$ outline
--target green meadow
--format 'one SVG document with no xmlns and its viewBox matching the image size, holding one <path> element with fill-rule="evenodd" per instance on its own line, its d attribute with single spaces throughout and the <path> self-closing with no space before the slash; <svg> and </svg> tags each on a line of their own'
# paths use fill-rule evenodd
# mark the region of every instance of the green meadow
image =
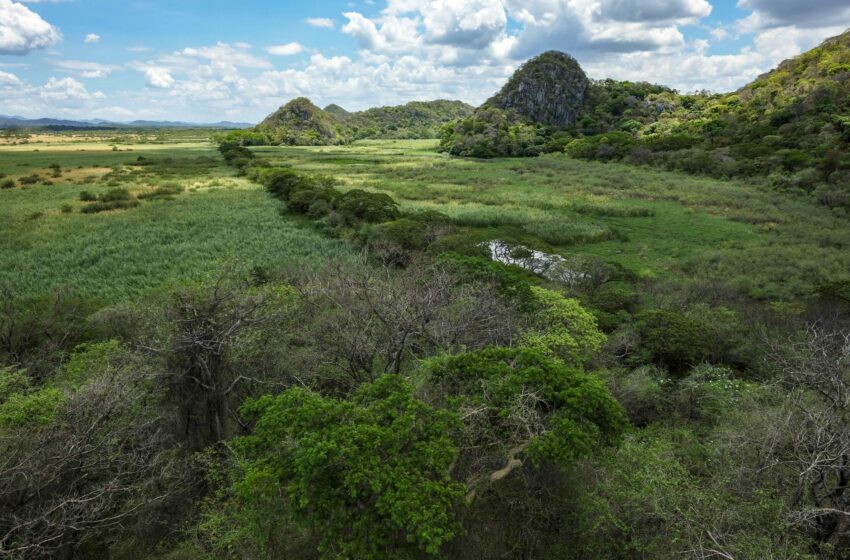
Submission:
<svg viewBox="0 0 850 560">
<path fill-rule="evenodd" d="M 585 162 L 558 153 L 534 158 L 476 160 L 452 158 L 435 152 L 436 143 L 428 140 L 359 142 L 349 147 L 256 147 L 257 155 L 306 171 L 333 175 L 345 186 L 390 194 L 407 210 L 438 210 L 483 239 L 497 237 L 561 254 L 591 254 L 616 262 L 643 277 L 677 280 L 716 279 L 759 299 L 790 299 L 810 294 L 818 285 L 844 275 L 850 265 L 850 236 L 843 218 L 826 208 L 815 207 L 807 197 L 781 193 L 739 180 L 720 180 L 614 163 Z"/>
<path fill-rule="evenodd" d="M 785 196 L 737 180 L 722 181 L 623 165 L 580 161 L 561 155 L 499 160 L 459 160 L 436 153 L 434 140 L 362 141 L 347 147 L 256 147 L 256 154 L 296 169 L 335 176 L 344 188 L 360 188 L 392 195 L 404 210 L 436 210 L 449 216 L 471 235 L 520 243 L 557 254 L 592 254 L 616 263 L 645 278 L 720 280 L 760 299 L 789 299 L 810 293 L 817 285 L 850 269 L 850 233 L 837 215 L 790 194 Z M 179 282 L 194 282 L 226 266 L 271 267 L 343 258 L 351 252 L 342 243 L 323 236 L 296 218 L 279 216 L 278 207 L 258 186 L 236 176 L 221 161 L 212 145 L 192 139 L 165 144 L 130 144 L 115 151 L 105 142 L 0 146 L 0 173 L 11 180 L 38 174 L 38 182 L 0 190 L 0 280 L 31 296 L 64 285 L 114 302 Z M 92 214 L 81 214 L 80 192 L 127 188 L 134 194 L 149 192 L 164 183 L 178 184 L 183 193 L 165 200 L 152 199 L 136 208 Z M 59 166 L 62 174 L 53 178 L 51 165 Z M 153 163 L 138 166 L 140 156 Z"/>
<path fill-rule="evenodd" d="M 21 150 L 19 146 L 0 149 L 0 173 L 15 179 L 39 173 L 39 183 L 0 190 L 0 282 L 10 285 L 19 296 L 37 296 L 65 287 L 112 304 L 185 283 L 194 283 L 219 275 L 225 269 L 275 268 L 284 265 L 302 265 L 347 257 L 349 251 L 339 242 L 331 240 L 292 220 L 281 219 L 277 205 L 259 187 L 234 176 L 217 161 L 215 149 L 208 144 L 187 143 L 141 151 L 134 144 L 132 153 L 113 151 L 86 144 L 84 152 L 62 146 L 42 147 L 38 152 Z M 83 191 L 97 195 L 116 188 L 126 188 L 136 196 L 154 192 L 162 184 L 178 185 L 184 190 L 177 196 L 147 199 L 137 208 L 88 214 L 79 212 L 86 204 L 79 198 Z M 125 164 L 136 162 L 140 152 L 158 164 L 145 168 Z M 63 174 L 52 177 L 51 164 L 59 165 Z"/>
</svg>

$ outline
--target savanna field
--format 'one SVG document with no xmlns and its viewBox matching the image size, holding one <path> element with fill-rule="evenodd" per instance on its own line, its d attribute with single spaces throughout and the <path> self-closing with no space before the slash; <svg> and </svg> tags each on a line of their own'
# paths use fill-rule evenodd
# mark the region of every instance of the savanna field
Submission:
<svg viewBox="0 0 850 560">
<path fill-rule="evenodd" d="M 277 165 L 336 178 L 342 190 L 359 189 L 391 195 L 404 212 L 438 211 L 473 239 L 499 239 L 564 256 L 591 255 L 619 264 L 641 279 L 675 282 L 706 280 L 722 283 L 763 302 L 785 302 L 814 293 L 817 287 L 849 270 L 846 248 L 850 238 L 843 214 L 814 206 L 804 197 L 785 196 L 745 181 L 709 179 L 618 164 L 586 162 L 555 154 L 533 159 L 461 160 L 436 153 L 434 140 L 364 141 L 341 147 L 261 147 L 253 151 Z M 297 216 L 280 216 L 279 207 L 257 184 L 232 172 L 208 139 L 178 138 L 140 144 L 128 139 L 63 142 L 61 137 L 42 145 L 0 146 L 0 171 L 8 181 L 38 175 L 35 182 L 2 190 L 3 281 L 24 288 L 26 296 L 36 296 L 65 285 L 107 302 L 136 299 L 175 285 L 196 283 L 226 267 L 273 267 L 317 264 L 357 252 L 337 240 L 329 239 Z M 143 204 L 125 211 L 85 214 L 81 193 L 101 194 L 123 188 Z M 177 192 L 145 199 L 164 186 Z"/>
<path fill-rule="evenodd" d="M 4 542 L 12 557 L 219 558 L 674 558 L 717 549 L 738 558 L 842 558 L 841 531 L 812 537 L 810 522 L 842 486 L 806 443 L 826 430 L 841 431 L 847 411 L 835 392 L 843 366 L 835 331 L 847 303 L 848 231 L 845 212 L 816 204 L 804 193 L 780 192 L 761 181 L 702 177 L 645 166 L 585 161 L 558 152 L 533 158 L 459 159 L 437 151 L 437 140 L 361 140 L 342 146 L 218 146 L 207 130 L 146 133 L 53 133 L 0 144 L 0 336 L 0 419 L 5 473 L 29 478 L 0 488 L 15 506 Z M 800 465 L 812 465 L 813 478 L 799 478 Z M 828 437 L 820 453 L 837 449 Z"/>
</svg>

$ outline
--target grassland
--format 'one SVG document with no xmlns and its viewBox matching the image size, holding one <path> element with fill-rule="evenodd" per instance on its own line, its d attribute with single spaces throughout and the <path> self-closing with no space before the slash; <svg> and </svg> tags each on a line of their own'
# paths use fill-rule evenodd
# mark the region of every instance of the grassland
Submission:
<svg viewBox="0 0 850 560">
<path fill-rule="evenodd" d="M 576 161 L 558 153 L 536 158 L 488 160 L 454 159 L 435 153 L 433 141 L 396 141 L 392 142 L 359 142 L 352 147 L 256 148 L 265 157 L 300 169 L 334 175 L 347 187 L 385 192 L 396 198 L 406 210 L 432 209 L 445 213 L 483 239 L 497 236 L 567 255 L 574 253 L 592 254 L 617 262 L 641 276 L 654 278 L 718 280 L 760 299 L 791 299 L 809 294 L 821 284 L 845 276 L 850 264 L 850 237 L 845 218 L 802 197 L 783 194 L 741 181 L 709 179 L 618 164 Z"/>
<path fill-rule="evenodd" d="M 141 512 L 146 518 L 89 530 L 81 557 L 212 558 L 226 548 L 246 558 L 284 557 L 315 558 L 312 539 L 303 539 L 280 500 L 258 500 L 214 479 L 242 468 L 205 452 L 241 440 L 252 419 L 237 414 L 284 392 L 296 408 L 306 403 L 322 417 L 279 415 L 311 432 L 344 417 L 344 454 L 326 453 L 338 440 L 323 437 L 317 457 L 366 456 L 361 481 L 422 474 L 418 461 L 384 474 L 385 461 L 368 461 L 382 453 L 384 424 L 403 455 L 417 436 L 397 430 L 428 425 L 438 416 L 386 416 L 386 410 L 425 410 L 446 415 L 440 437 L 453 443 L 441 456 L 471 452 L 459 465 L 502 465 L 514 442 L 500 439 L 531 420 L 534 433 L 556 434 L 551 417 L 568 407 L 525 397 L 546 392 L 585 368 L 599 390 L 556 399 L 584 404 L 609 394 L 612 425 L 629 426 L 622 440 L 560 470 L 530 468 L 476 497 L 462 521 L 467 534 L 446 545 L 444 557 L 666 558 L 704 542 L 701 527 L 723 527 L 736 557 L 763 558 L 785 546 L 810 551 L 809 537 L 787 522 L 795 512 L 789 504 L 812 479 L 831 492 L 831 464 L 800 481 L 795 442 L 820 438 L 798 405 L 808 400 L 835 433 L 844 434 L 846 406 L 819 405 L 846 390 L 846 381 L 811 391 L 784 373 L 783 352 L 802 363 L 800 372 L 845 371 L 846 336 L 836 336 L 835 365 L 819 344 L 810 360 L 791 332 L 809 322 L 847 321 L 847 219 L 805 198 L 738 181 L 721 181 L 551 155 L 534 158 L 479 161 L 438 155 L 433 141 L 360 142 L 346 147 L 253 147 L 262 158 L 194 137 L 164 136 L 160 144 L 65 136 L 60 141 L 0 146 L 0 454 L 16 457 L 33 499 L 25 510 L 6 498 L 5 519 L 42 519 L 57 510 L 53 496 L 84 497 L 125 476 L 131 496 L 149 500 L 150 510 L 116 500 L 115 511 Z M 565 257 L 554 274 L 541 276 L 487 262 L 485 242 L 497 240 L 512 263 L 537 252 L 513 251 L 512 243 Z M 89 438 L 89 416 L 103 412 L 103 458 L 81 468 L 73 438 Z M 442 392 L 456 380 L 429 370 L 446 360 L 470 360 L 454 377 L 493 371 L 469 384 L 469 395 Z M 488 358 L 495 352 L 546 365 L 523 381 L 510 372 L 523 361 Z M 381 379 L 404 381 L 411 393 L 379 391 L 362 403 L 353 397 L 380 387 Z M 387 194 L 406 211 L 435 210 L 449 216 L 403 216 L 388 197 L 335 191 L 361 189 Z M 176 530 L 147 537 L 134 531 L 149 520 Z M 147 443 L 147 426 L 155 426 L 154 461 L 140 461 Z M 321 266 L 356 257 L 361 246 L 375 258 L 345 266 Z M 289 458 L 276 431 L 268 458 Z M 321 475 L 318 490 L 340 493 L 341 483 Z M 275 497 L 287 487 L 277 480 L 255 491 Z M 79 537 L 76 523 L 56 533 L 71 542 Z M 469 417 L 481 405 L 499 424 Z M 269 521 L 256 535 L 242 532 L 260 519 Z M 64 286 L 83 297 L 50 297 Z M 352 473 L 336 464 L 308 468 Z M 460 472 L 452 480 L 490 480 Z M 558 443 L 573 459 L 573 439 Z M 491 524 L 518 515 L 530 522 Z M 275 274 L 283 267 L 317 274 Z M 268 168 L 268 164 L 292 166 L 303 173 Z M 450 252 L 436 266 L 427 256 Z M 213 491 L 196 479 L 226 485 Z M 153 466 L 139 476 L 135 467 L 144 462 Z M 831 282 L 823 297 L 807 298 Z M 321 518 L 309 530 L 327 531 Z M 347 509 L 361 522 L 363 508 Z M 492 539 L 492 528 L 511 537 Z M 173 295 L 174 286 L 197 287 Z M 373 422 L 370 401 L 380 402 Z M 405 511 L 421 507 L 404 499 Z"/>
<path fill-rule="evenodd" d="M 276 204 L 258 187 L 235 177 L 219 161 L 212 145 L 192 141 L 158 145 L 132 145 L 133 152 L 112 151 L 107 144 L 86 143 L 82 149 L 76 144 L 53 143 L 34 152 L 32 147 L 16 146 L 0 148 L 0 173 L 14 180 L 38 174 L 37 184 L 0 190 L 0 283 L 10 284 L 19 296 L 37 296 L 61 287 L 71 287 L 82 295 L 113 303 L 137 297 L 178 284 L 195 282 L 219 274 L 225 268 L 269 268 L 289 264 L 303 265 L 331 258 L 343 258 L 350 253 L 341 243 L 330 240 L 292 220 L 281 219 Z M 80 192 L 87 191 L 95 196 L 116 188 L 127 188 L 133 197 L 155 192 L 162 185 L 178 186 L 179 195 L 146 199 L 137 208 L 92 214 L 81 213 Z M 149 165 L 133 165 L 143 153 Z M 50 165 L 59 165 L 59 177 L 54 177 Z"/>
<path fill-rule="evenodd" d="M 761 299 L 788 300 L 809 294 L 821 284 L 844 276 L 850 268 L 850 236 L 844 219 L 801 198 L 780 194 L 738 181 L 722 181 L 615 164 L 577 161 L 561 155 L 488 161 L 452 159 L 435 152 L 435 141 L 363 141 L 347 147 L 262 147 L 255 151 L 276 163 L 335 176 L 345 188 L 359 188 L 391 194 L 405 210 L 437 210 L 450 216 L 468 235 L 485 239 L 502 238 L 564 255 L 591 254 L 618 263 L 642 277 L 681 280 L 712 279 Z M 0 147 L 0 173 L 13 180 L 39 175 L 35 184 L 0 190 L 0 280 L 31 296 L 64 285 L 113 302 L 180 282 L 195 281 L 228 266 L 271 267 L 342 258 L 351 250 L 291 217 L 281 218 L 276 204 L 259 189 L 222 164 L 212 145 L 194 136 L 161 139 L 163 143 L 127 143 L 116 150 L 110 138 L 92 138 Z M 95 214 L 81 214 L 80 192 L 102 193 L 113 188 L 127 188 L 133 196 L 149 194 L 165 183 L 182 191 L 181 195 L 147 199 L 138 208 Z"/>
</svg>

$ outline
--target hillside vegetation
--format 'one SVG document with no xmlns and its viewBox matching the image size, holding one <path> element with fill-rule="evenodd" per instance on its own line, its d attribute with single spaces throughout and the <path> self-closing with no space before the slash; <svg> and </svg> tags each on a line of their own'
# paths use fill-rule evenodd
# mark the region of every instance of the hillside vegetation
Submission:
<svg viewBox="0 0 850 560">
<path fill-rule="evenodd" d="M 561 150 L 577 158 L 607 161 L 619 160 L 720 177 L 766 177 L 773 187 L 810 193 L 828 207 L 850 209 L 850 31 L 792 59 L 743 88 L 730 94 L 681 94 L 659 85 L 605 80 L 585 84 L 573 66 L 566 77 L 551 71 L 553 53 L 545 53 L 522 66 L 499 94 L 479 108 L 474 115 L 447 126 L 442 133 L 441 150 L 460 156 L 487 157 L 534 155 Z M 551 99 L 556 91 L 565 106 L 574 107 L 575 118 L 562 119 L 563 107 L 548 100 L 539 107 L 520 102 L 495 104 L 502 112 L 493 110 L 494 100 L 505 99 L 505 90 L 515 97 L 519 91 L 525 99 Z"/>
<path fill-rule="evenodd" d="M 443 126 L 447 123 L 470 114 L 474 108 L 462 102 L 442 100 L 426 102 L 411 102 L 401 106 L 380 107 L 358 112 L 349 112 L 337 105 L 329 105 L 323 111 L 305 98 L 298 98 L 291 101 L 270 115 L 253 129 L 233 132 L 221 136 L 221 140 L 243 146 L 260 145 L 338 145 L 361 139 L 399 139 L 436 138 Z"/>
<path fill-rule="evenodd" d="M 301 97 L 292 100 L 264 119 L 255 129 L 255 133 L 249 137 L 251 144 L 292 145 L 330 145 L 343 143 L 344 139 L 340 123 L 335 116 L 320 109 L 306 98 Z"/>
</svg>

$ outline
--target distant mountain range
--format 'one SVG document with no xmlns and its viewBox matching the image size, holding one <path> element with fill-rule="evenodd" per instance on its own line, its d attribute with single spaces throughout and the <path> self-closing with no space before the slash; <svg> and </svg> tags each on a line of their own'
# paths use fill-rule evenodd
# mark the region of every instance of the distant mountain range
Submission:
<svg viewBox="0 0 850 560">
<path fill-rule="evenodd" d="M 70 129 L 155 128 L 215 128 L 238 129 L 252 127 L 252 123 L 243 123 L 224 121 L 213 123 L 196 123 L 177 121 L 157 121 L 137 120 L 129 122 L 116 122 L 99 119 L 83 120 L 73 120 L 46 118 L 30 119 L 18 116 L 8 116 L 0 115 L 0 129 L 21 128 L 66 128 Z"/>
</svg>

